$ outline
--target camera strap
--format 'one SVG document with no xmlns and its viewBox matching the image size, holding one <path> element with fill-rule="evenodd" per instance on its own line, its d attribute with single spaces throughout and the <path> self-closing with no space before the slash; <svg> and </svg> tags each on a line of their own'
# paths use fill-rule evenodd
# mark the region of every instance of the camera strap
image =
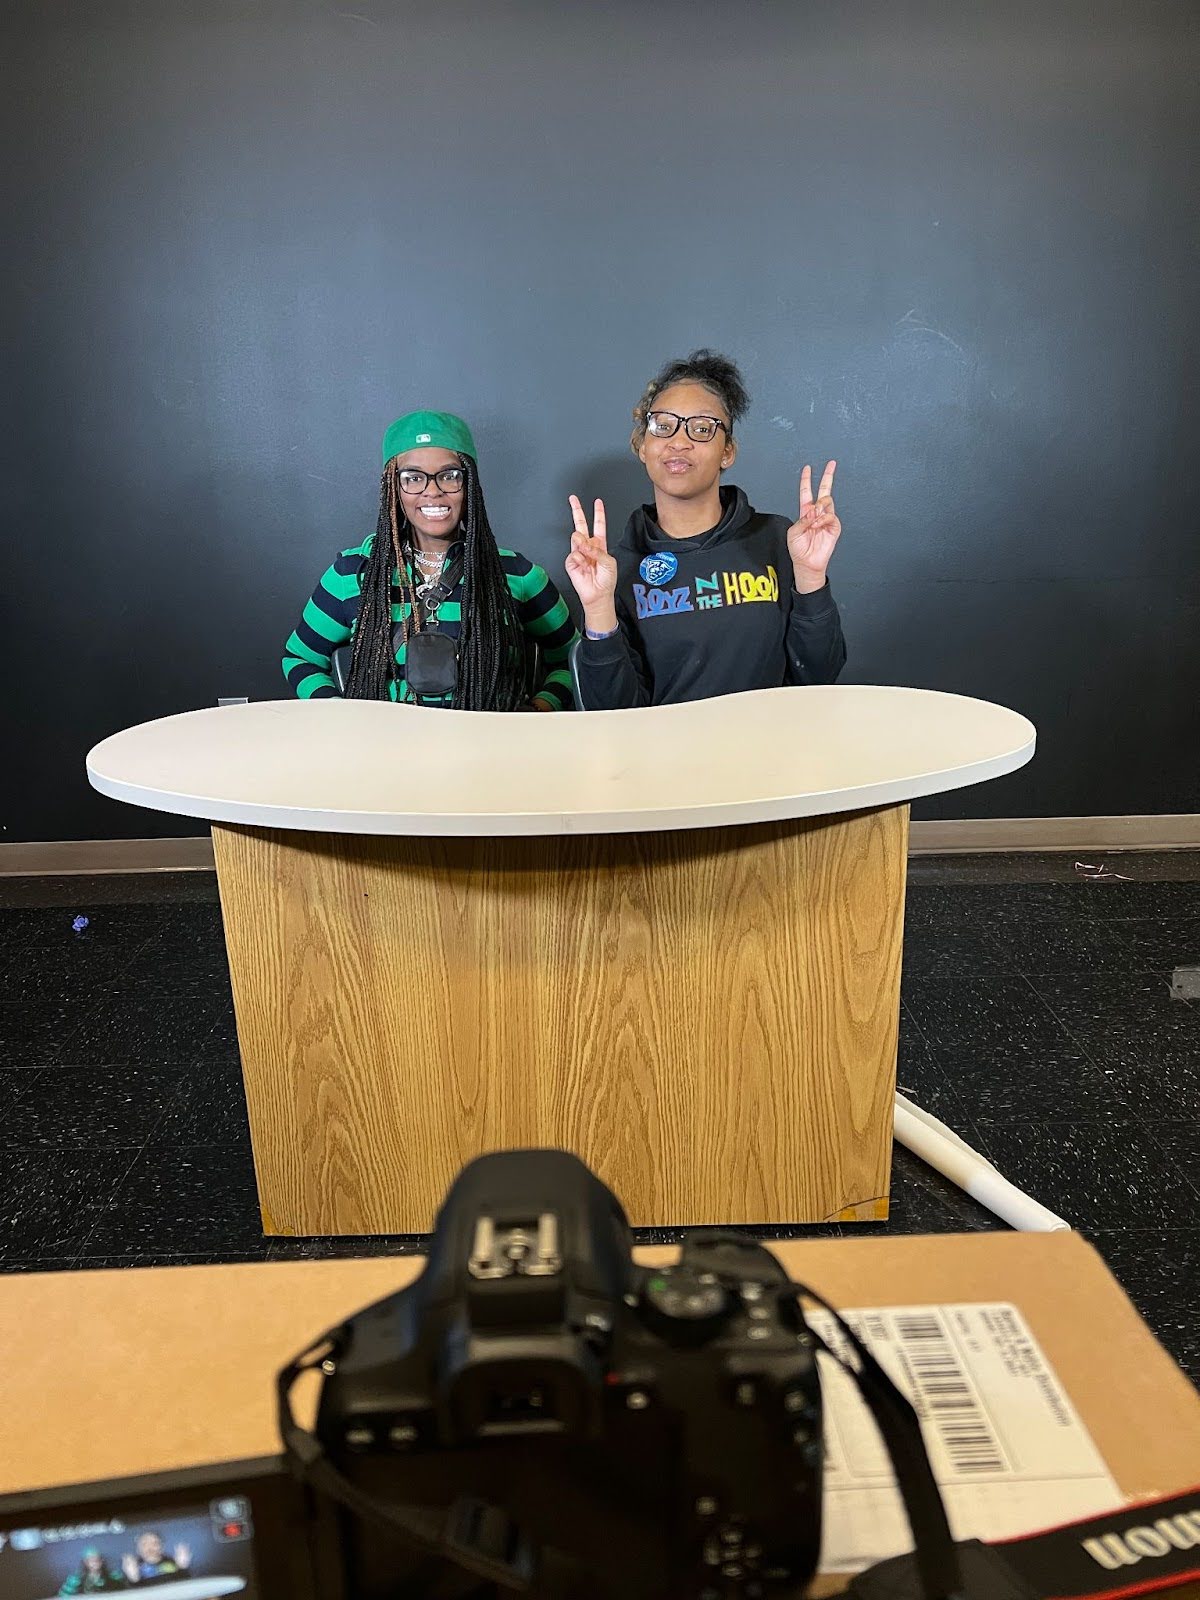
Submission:
<svg viewBox="0 0 1200 1600">
<path fill-rule="evenodd" d="M 971 1600 L 1120 1600 L 1200 1581 L 1200 1492 L 1200 1488 L 1158 1499 L 1139 1502 L 1072 1523 L 990 1544 L 967 1540 L 957 1546 Z M 884 1561 L 854 1577 L 848 1589 L 851 1600 L 918 1600 L 919 1592 L 912 1554 Z"/>
<path fill-rule="evenodd" d="M 893 1467 L 914 1542 L 914 1552 L 908 1557 L 920 1582 L 916 1592 L 927 1600 L 948 1600 L 962 1593 L 962 1577 L 957 1549 L 925 1447 L 916 1410 L 859 1337 L 827 1300 L 807 1285 L 794 1282 L 781 1295 L 810 1298 L 831 1316 L 849 1355 L 835 1348 L 809 1326 L 811 1339 L 851 1378 L 876 1424 Z"/>
</svg>

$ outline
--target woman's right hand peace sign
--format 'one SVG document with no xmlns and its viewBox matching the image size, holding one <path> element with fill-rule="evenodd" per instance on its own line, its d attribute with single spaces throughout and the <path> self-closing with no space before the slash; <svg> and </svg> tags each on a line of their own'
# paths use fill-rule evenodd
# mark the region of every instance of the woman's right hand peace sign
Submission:
<svg viewBox="0 0 1200 1600">
<path fill-rule="evenodd" d="M 595 499 L 593 528 L 589 530 L 587 519 L 580 501 L 574 494 L 569 500 L 574 524 L 570 552 L 565 563 L 565 569 L 583 606 L 587 623 L 596 631 L 606 631 L 616 627 L 615 596 L 618 569 L 616 559 L 608 553 L 605 510 L 602 499 Z"/>
</svg>

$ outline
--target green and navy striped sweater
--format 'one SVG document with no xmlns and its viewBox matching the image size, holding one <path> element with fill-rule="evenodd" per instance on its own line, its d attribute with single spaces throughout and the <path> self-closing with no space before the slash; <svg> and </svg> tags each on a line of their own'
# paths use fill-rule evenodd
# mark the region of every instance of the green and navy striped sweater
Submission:
<svg viewBox="0 0 1200 1600">
<path fill-rule="evenodd" d="M 282 670 L 292 690 L 300 698 L 336 697 L 338 692 L 332 672 L 332 653 L 354 637 L 360 604 L 360 577 L 374 540 L 374 533 L 362 545 L 343 551 L 322 576 L 285 648 Z M 573 708 L 569 654 L 577 634 L 564 600 L 544 570 L 517 552 L 503 549 L 499 553 L 521 625 L 540 650 L 544 677 L 536 695 L 557 709 Z M 438 630 L 457 640 L 461 630 L 461 576 L 450 598 L 443 603 L 438 614 Z M 396 569 L 392 576 L 392 623 L 409 620 L 411 608 L 404 599 Z M 402 670 L 406 650 L 402 643 L 397 652 L 401 682 L 392 685 L 391 698 L 410 698 Z"/>
</svg>

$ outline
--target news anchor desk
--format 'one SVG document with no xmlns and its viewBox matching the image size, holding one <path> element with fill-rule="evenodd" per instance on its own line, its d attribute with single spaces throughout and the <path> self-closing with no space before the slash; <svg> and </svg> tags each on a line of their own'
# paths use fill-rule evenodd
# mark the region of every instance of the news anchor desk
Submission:
<svg viewBox="0 0 1200 1600">
<path fill-rule="evenodd" d="M 541 1145 L 574 1149 L 621 1197 L 635 1226 L 877 1220 L 887 1216 L 910 800 L 1010 773 L 1032 757 L 1035 731 L 1024 717 L 986 702 L 923 690 L 834 686 L 762 691 L 663 708 L 580 714 L 492 715 L 340 700 L 266 702 L 192 712 L 133 728 L 101 742 L 87 758 L 92 785 L 121 801 L 211 821 L 264 1231 L 290 1235 L 426 1232 L 454 1174 L 487 1149 Z"/>
</svg>

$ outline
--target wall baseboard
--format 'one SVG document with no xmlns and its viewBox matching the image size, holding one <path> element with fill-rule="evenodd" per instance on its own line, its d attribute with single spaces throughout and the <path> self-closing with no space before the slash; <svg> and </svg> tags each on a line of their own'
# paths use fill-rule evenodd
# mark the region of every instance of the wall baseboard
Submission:
<svg viewBox="0 0 1200 1600">
<path fill-rule="evenodd" d="M 214 861 L 211 835 L 196 837 L 137 839 L 58 841 L 0 844 L 0 876 L 42 876 L 199 871 L 214 871 Z"/>
<path fill-rule="evenodd" d="M 966 819 L 913 821 L 910 832 L 910 855 L 974 853 L 1172 850 L 1200 849 L 1200 812 L 1183 814 L 985 819 Z"/>
<path fill-rule="evenodd" d="M 911 823 L 910 855 L 1028 852 L 1120 851 L 1200 849 L 1200 813 L 1140 816 L 930 820 Z M 60 841 L 0 844 L 0 877 L 170 872 L 215 870 L 210 835 L 186 838 Z"/>
</svg>

